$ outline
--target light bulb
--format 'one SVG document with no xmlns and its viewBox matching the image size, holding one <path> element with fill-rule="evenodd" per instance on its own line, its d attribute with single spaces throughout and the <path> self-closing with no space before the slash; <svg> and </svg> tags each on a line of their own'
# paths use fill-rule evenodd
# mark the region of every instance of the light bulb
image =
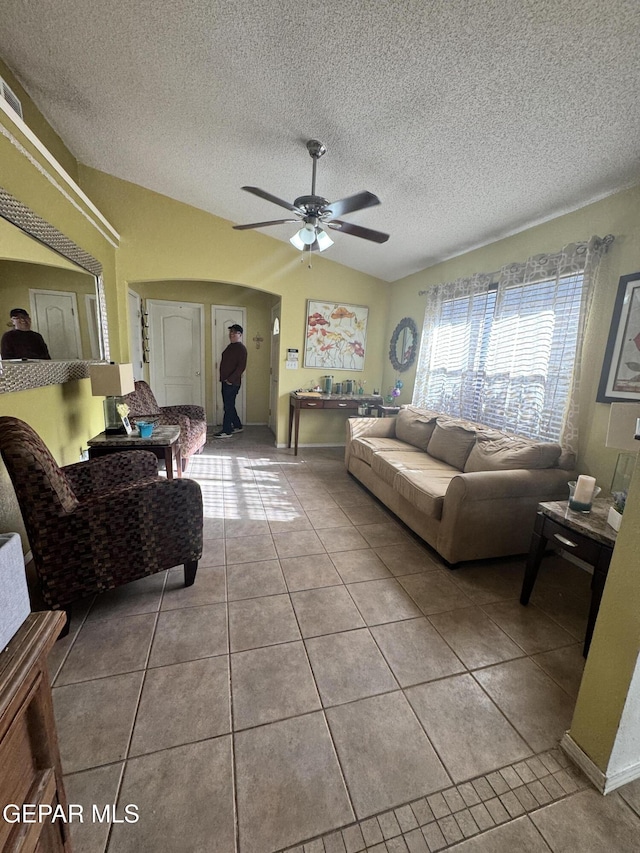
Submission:
<svg viewBox="0 0 640 853">
<path fill-rule="evenodd" d="M 303 243 L 306 245 L 310 245 L 314 243 L 316 239 L 316 229 L 314 225 L 308 223 L 297 233 Z"/>
</svg>

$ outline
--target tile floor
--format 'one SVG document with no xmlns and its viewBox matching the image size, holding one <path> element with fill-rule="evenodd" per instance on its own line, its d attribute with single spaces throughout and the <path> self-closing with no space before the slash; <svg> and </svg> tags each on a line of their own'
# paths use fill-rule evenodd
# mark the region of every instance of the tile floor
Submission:
<svg viewBox="0 0 640 853">
<path fill-rule="evenodd" d="M 463 853 L 638 851 L 640 841 L 640 784 L 635 783 L 603 799 L 569 763 L 556 745 L 569 724 L 583 666 L 581 647 L 589 598 L 589 575 L 558 557 L 547 557 L 528 609 L 517 602 L 523 574 L 523 558 L 468 564 L 452 572 L 343 470 L 342 449 L 275 450 L 270 432 L 256 426 L 227 441 L 210 442 L 187 472 L 202 485 L 205 509 L 205 546 L 195 585 L 184 590 L 179 567 L 103 595 L 77 609 L 69 636 L 57 643 L 50 660 L 55 711 L 69 802 L 93 805 L 117 804 L 121 821 L 127 804 L 138 806 L 139 822 L 72 824 L 75 853 L 143 851 L 238 853 L 359 853 L 423 853 L 445 849 Z"/>
</svg>

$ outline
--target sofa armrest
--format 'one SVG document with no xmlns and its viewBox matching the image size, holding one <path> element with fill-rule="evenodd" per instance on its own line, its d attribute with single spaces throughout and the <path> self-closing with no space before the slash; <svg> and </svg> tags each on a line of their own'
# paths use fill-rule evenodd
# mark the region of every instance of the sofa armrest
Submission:
<svg viewBox="0 0 640 853">
<path fill-rule="evenodd" d="M 348 418 L 346 422 L 345 465 L 348 466 L 350 455 L 350 445 L 353 440 L 365 436 L 395 438 L 395 418 L 368 418 Z"/>
<path fill-rule="evenodd" d="M 460 473 L 452 478 L 445 495 L 437 541 L 437 551 L 450 563 L 503 553 L 524 553 L 528 550 L 538 505 L 542 501 L 562 500 L 568 498 L 567 482 L 574 476 L 572 472 L 556 468 L 536 470 L 512 470 Z"/>
<path fill-rule="evenodd" d="M 90 494 L 96 492 L 107 492 L 119 486 L 136 483 L 145 480 L 156 478 L 158 474 L 158 460 L 152 452 L 140 450 L 130 450 L 98 457 L 87 461 L 64 466 L 62 469 L 76 495 L 80 500 Z"/>
</svg>

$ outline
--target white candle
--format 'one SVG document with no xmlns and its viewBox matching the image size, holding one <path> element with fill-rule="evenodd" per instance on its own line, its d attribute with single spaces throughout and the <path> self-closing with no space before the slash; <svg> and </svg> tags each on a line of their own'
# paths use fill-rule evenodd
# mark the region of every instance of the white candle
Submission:
<svg viewBox="0 0 640 853">
<path fill-rule="evenodd" d="M 592 500 L 596 482 L 595 478 L 587 475 L 580 475 L 577 480 L 575 491 L 573 499 L 576 503 L 586 504 L 590 504 Z"/>
<path fill-rule="evenodd" d="M 639 417 L 636 421 L 635 435 L 634 438 L 639 438 L 640 436 L 640 419 Z"/>
</svg>

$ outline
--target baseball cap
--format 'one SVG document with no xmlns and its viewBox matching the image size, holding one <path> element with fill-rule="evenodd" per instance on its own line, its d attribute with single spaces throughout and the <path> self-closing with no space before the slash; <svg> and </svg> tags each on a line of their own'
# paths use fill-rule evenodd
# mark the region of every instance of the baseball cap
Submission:
<svg viewBox="0 0 640 853">
<path fill-rule="evenodd" d="M 232 331 L 237 332 L 242 334 L 243 332 L 243 327 L 238 324 L 234 324 L 228 327 L 229 331 Z"/>
<path fill-rule="evenodd" d="M 10 312 L 10 317 L 21 316 L 29 317 L 28 313 L 25 309 L 21 308 L 13 308 Z"/>
</svg>

